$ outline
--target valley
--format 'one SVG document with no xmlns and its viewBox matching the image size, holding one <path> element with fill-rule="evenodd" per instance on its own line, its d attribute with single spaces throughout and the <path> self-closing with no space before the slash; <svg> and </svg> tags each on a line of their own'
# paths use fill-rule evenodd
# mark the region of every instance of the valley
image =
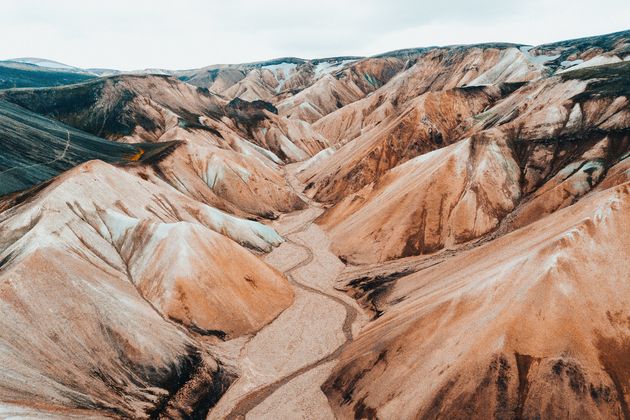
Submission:
<svg viewBox="0 0 630 420">
<path fill-rule="evenodd" d="M 506 43 L 442 46 L 400 50 L 367 57 L 286 58 L 183 70 L 124 71 L 83 69 L 44 59 L 28 58 L 0 61 L 0 418 L 362 419 L 455 418 L 630 418 L 630 265 L 630 30 L 536 46 Z"/>
</svg>

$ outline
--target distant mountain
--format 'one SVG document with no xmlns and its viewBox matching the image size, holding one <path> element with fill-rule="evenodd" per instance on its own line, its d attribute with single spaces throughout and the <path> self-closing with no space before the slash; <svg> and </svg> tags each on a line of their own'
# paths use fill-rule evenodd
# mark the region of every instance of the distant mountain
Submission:
<svg viewBox="0 0 630 420">
<path fill-rule="evenodd" d="M 30 64 L 11 61 L 0 61 L 0 89 L 18 88 L 27 87 L 42 87 L 57 86 L 77 83 L 91 79 L 97 76 L 86 73 L 54 69 Z"/>
<path fill-rule="evenodd" d="M 42 67 L 67 71 L 72 71 L 83 72 L 84 70 L 76 67 L 61 63 L 56 61 L 43 58 L 29 57 L 23 57 L 21 58 L 16 58 L 7 60 L 21 63 L 30 64 Z"/>
<path fill-rule="evenodd" d="M 132 74 L 143 75 L 147 74 L 166 75 L 170 75 L 175 72 L 163 69 L 144 69 L 129 71 L 122 71 L 114 69 L 94 68 L 83 69 L 65 64 L 52 60 L 42 58 L 28 57 L 0 61 L 0 89 L 18 88 L 25 87 L 49 87 L 72 84 L 99 77 L 105 77 L 122 74 Z"/>
</svg>

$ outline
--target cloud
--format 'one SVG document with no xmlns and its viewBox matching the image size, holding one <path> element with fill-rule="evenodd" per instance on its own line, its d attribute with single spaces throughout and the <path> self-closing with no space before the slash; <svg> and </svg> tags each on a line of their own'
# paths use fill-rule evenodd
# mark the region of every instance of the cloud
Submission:
<svg viewBox="0 0 630 420">
<path fill-rule="evenodd" d="M 493 41 L 507 41 L 533 44 L 627 29 L 626 17 L 630 15 L 630 4 L 627 0 L 573 1 L 563 0 L 549 1 L 537 0 L 514 2 L 502 0 L 453 1 L 383 0 L 257 1 L 251 0 L 213 1 L 191 0 L 111 0 L 107 1 L 61 0 L 3 0 L 0 18 L 0 36 L 4 41 L 0 47 L 0 57 L 36 56 L 49 58 L 83 67 L 107 67 L 130 69 L 151 67 L 170 68 L 193 68 L 215 63 L 253 61 L 282 56 L 318 57 L 338 55 L 368 55 L 400 48 Z"/>
</svg>

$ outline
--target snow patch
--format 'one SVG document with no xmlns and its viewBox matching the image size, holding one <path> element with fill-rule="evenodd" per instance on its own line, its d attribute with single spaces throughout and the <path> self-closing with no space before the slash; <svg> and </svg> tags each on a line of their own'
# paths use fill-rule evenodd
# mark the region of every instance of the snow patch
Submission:
<svg viewBox="0 0 630 420">
<path fill-rule="evenodd" d="M 278 82 L 278 86 L 275 88 L 275 92 L 277 93 L 281 92 L 284 87 L 285 83 L 291 76 L 295 71 L 297 64 L 293 63 L 288 63 L 284 62 L 282 63 L 264 66 L 261 68 L 271 71 L 275 77 Z"/>
<path fill-rule="evenodd" d="M 34 65 L 41 67 L 56 69 L 71 70 L 79 70 L 78 68 L 61 63 L 50 60 L 45 59 L 33 58 L 20 58 L 11 60 L 16 62 Z"/>
<path fill-rule="evenodd" d="M 340 62 L 330 62 L 326 61 L 320 62 L 316 65 L 314 71 L 316 79 L 317 78 L 321 77 L 327 74 L 329 74 L 341 69 L 346 65 L 350 63 L 357 61 L 355 60 L 343 60 Z"/>
<path fill-rule="evenodd" d="M 608 56 L 600 55 L 581 63 L 566 69 L 559 70 L 557 73 L 562 73 L 570 70 L 574 70 L 591 67 L 610 64 L 617 63 L 623 61 L 617 56 Z"/>
<path fill-rule="evenodd" d="M 294 63 L 290 63 L 284 62 L 282 63 L 264 66 L 261 68 L 269 70 L 277 76 L 280 75 L 284 78 L 288 78 L 290 74 L 294 72 L 297 66 L 298 65 Z"/>
<path fill-rule="evenodd" d="M 531 55 L 530 50 L 534 47 L 530 46 L 523 46 L 519 48 L 519 49 L 530 63 L 537 65 L 543 65 L 548 62 L 556 59 L 560 57 L 560 55 Z"/>
<path fill-rule="evenodd" d="M 515 48 L 511 48 L 506 51 L 495 65 L 466 84 L 468 86 L 482 86 L 494 84 L 500 82 L 521 81 L 526 77 L 530 70 L 524 53 Z"/>
<path fill-rule="evenodd" d="M 205 205 L 204 210 L 205 217 L 203 222 L 212 230 L 223 234 L 248 247 L 268 252 L 275 246 L 280 245 L 283 241 L 282 237 L 272 228 L 257 222 L 238 218 L 211 207 Z"/>
<path fill-rule="evenodd" d="M 582 63 L 585 61 L 581 59 L 575 59 L 577 60 L 569 61 L 563 61 L 559 64 L 564 68 L 566 68 L 581 64 Z"/>
</svg>

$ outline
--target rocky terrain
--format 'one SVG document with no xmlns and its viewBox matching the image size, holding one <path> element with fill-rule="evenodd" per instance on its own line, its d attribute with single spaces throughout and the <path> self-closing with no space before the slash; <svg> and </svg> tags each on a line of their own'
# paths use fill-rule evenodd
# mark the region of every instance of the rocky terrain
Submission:
<svg viewBox="0 0 630 420">
<path fill-rule="evenodd" d="M 49 60 L 25 57 L 0 64 L 0 418 L 281 418 L 285 419 L 380 418 L 630 418 L 630 265 L 630 31 L 535 46 L 500 43 L 406 49 L 370 57 L 290 58 L 177 71 L 150 70 L 133 72 L 76 68 Z"/>
</svg>

